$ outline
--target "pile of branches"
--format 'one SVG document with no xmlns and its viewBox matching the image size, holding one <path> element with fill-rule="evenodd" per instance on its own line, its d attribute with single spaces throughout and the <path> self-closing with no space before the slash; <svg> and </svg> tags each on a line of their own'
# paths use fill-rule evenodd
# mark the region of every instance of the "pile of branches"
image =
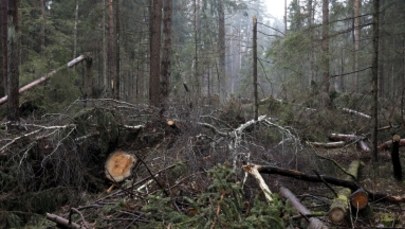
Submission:
<svg viewBox="0 0 405 229">
<path fill-rule="evenodd" d="M 137 105 L 110 99 L 76 100 L 60 114 L 48 114 L 38 119 L 25 120 L 18 124 L 1 122 L 0 175 L 0 208 L 4 210 L 0 216 L 0 223 L 9 227 L 18 227 L 26 223 L 48 226 L 56 224 L 67 228 L 89 228 L 174 227 L 196 227 L 200 225 L 207 227 L 260 227 L 285 228 L 291 225 L 296 226 L 311 225 L 317 228 L 327 227 L 330 223 L 328 216 L 329 206 L 339 194 L 331 184 L 355 191 L 362 188 L 349 171 L 342 173 L 349 178 L 341 179 L 328 177 L 317 171 L 312 175 L 297 170 L 309 171 L 315 168 L 322 168 L 319 157 L 311 153 L 311 148 L 305 148 L 293 128 L 283 125 L 276 119 L 265 115 L 259 116 L 257 120 L 245 120 L 227 110 L 191 110 L 180 105 L 168 107 L 164 110 L 144 105 Z M 133 168 L 132 176 L 123 182 L 115 184 L 118 188 L 109 193 L 105 192 L 112 183 L 104 177 L 104 164 L 110 153 L 118 149 L 125 151 L 135 156 L 138 162 Z M 322 206 L 323 213 L 316 215 L 304 206 L 287 187 L 296 192 L 311 189 L 309 196 L 316 197 L 308 203 L 312 206 Z M 372 200 L 388 200 L 395 203 L 402 202 L 405 198 L 375 193 L 365 190 Z M 298 185 L 292 178 L 318 183 L 318 185 Z M 45 213 L 48 221 L 32 221 L 36 213 L 42 220 Z M 328 191 L 330 196 L 317 197 L 317 190 L 321 195 Z M 286 176 L 290 179 L 275 179 L 275 175 Z M 282 199 L 292 203 L 294 210 Z M 351 219 L 348 224 L 355 225 L 356 221 Z M 366 221 L 361 221 L 363 227 Z"/>
</svg>

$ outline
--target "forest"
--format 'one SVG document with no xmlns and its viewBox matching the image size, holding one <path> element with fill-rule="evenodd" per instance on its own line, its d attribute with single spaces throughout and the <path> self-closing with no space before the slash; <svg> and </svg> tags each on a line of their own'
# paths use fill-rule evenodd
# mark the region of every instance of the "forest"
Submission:
<svg viewBox="0 0 405 229">
<path fill-rule="evenodd" d="M 0 228 L 85 228 L 290 228 L 405 228 L 405 185 L 402 168 L 405 156 L 405 0 L 76 0 L 0 0 Z M 268 9 L 282 3 L 282 17 L 271 14 Z"/>
</svg>

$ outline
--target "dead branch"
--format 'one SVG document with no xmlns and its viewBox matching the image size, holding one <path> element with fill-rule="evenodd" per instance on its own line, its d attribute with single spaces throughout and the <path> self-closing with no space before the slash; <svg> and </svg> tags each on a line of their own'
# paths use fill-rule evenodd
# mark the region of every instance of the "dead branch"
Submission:
<svg viewBox="0 0 405 229">
<path fill-rule="evenodd" d="M 81 226 L 75 223 L 71 222 L 69 222 L 69 220 L 60 216 L 54 214 L 46 213 L 46 217 L 47 219 L 56 223 L 61 226 L 72 229 L 78 229 L 82 228 Z"/>
<path fill-rule="evenodd" d="M 312 214 L 311 211 L 306 208 L 290 190 L 284 187 L 280 187 L 280 192 L 281 196 L 282 196 L 289 200 L 291 204 L 300 214 L 304 215 L 308 215 L 308 216 Z M 308 218 L 309 222 L 308 228 L 313 229 L 327 229 L 328 227 L 320 220 L 314 217 L 310 217 Z"/>
</svg>

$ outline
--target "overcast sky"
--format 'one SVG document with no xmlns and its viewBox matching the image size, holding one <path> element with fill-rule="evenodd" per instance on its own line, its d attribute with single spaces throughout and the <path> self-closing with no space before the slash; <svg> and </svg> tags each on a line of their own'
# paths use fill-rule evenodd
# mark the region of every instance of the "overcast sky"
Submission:
<svg viewBox="0 0 405 229">
<path fill-rule="evenodd" d="M 284 15 L 284 5 L 285 0 L 264 0 L 263 2 L 266 4 L 267 8 L 268 11 L 270 15 L 282 20 Z M 290 4 L 288 3 L 292 0 L 287 0 L 287 4 Z"/>
</svg>

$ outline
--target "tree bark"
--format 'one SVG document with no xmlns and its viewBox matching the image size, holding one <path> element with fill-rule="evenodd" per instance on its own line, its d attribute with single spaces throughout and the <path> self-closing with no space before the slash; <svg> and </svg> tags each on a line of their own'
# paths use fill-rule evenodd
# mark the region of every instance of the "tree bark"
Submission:
<svg viewBox="0 0 405 229">
<path fill-rule="evenodd" d="M 160 104 L 160 61 L 161 35 L 161 25 L 162 11 L 161 13 L 162 7 L 162 0 L 151 0 L 152 2 L 151 16 L 150 27 L 150 66 L 149 89 L 149 100 L 151 105 L 155 106 L 159 106 Z"/>
</svg>

